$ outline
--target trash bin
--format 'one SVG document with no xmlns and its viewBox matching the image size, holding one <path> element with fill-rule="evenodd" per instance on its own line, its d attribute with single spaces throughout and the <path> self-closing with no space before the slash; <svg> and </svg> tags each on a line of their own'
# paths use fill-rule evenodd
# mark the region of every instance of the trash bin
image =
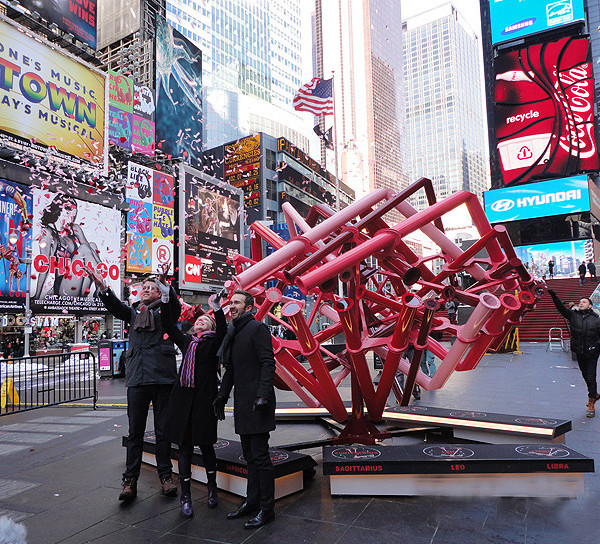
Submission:
<svg viewBox="0 0 600 544">
<path fill-rule="evenodd" d="M 101 378 L 110 378 L 123 375 L 125 369 L 121 362 L 124 358 L 121 357 L 127 348 L 127 340 L 101 340 L 98 345 L 99 361 L 99 372 Z"/>
</svg>

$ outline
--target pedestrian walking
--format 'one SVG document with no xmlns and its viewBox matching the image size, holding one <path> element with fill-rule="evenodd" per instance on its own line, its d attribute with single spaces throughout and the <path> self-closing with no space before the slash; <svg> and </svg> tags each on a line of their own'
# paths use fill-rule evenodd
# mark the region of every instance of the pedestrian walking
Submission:
<svg viewBox="0 0 600 544">
<path fill-rule="evenodd" d="M 591 260 L 590 260 L 587 266 L 587 268 L 589 272 L 591 277 L 595 278 L 596 276 L 596 267 L 593 261 Z"/>
<path fill-rule="evenodd" d="M 189 335 L 180 331 L 173 316 L 178 311 L 166 278 L 165 268 L 156 280 L 156 284 L 161 292 L 161 310 L 163 326 L 170 339 L 178 346 L 184 356 L 178 376 L 170 397 L 165 417 L 165 437 L 171 442 L 178 443 L 178 461 L 180 490 L 180 508 L 183 517 L 190 518 L 194 515 L 191 494 L 191 463 L 194 446 L 200 446 L 207 478 L 207 506 L 214 509 L 218 504 L 216 476 L 217 463 L 214 445 L 217 440 L 217 419 L 212 404 L 218 390 L 218 363 L 217 352 L 226 333 L 227 325 L 220 303 L 221 299 L 220 294 L 210 299 L 209 303 L 214 312 L 214 318 L 207 314 L 198 316 Z"/>
<path fill-rule="evenodd" d="M 549 278 L 552 279 L 553 277 L 553 272 L 555 264 L 553 260 L 551 258 L 548 263 L 548 268 Z"/>
<path fill-rule="evenodd" d="M 571 342 L 571 349 L 576 355 L 578 364 L 588 390 L 587 417 L 595 417 L 595 402 L 600 399 L 597 390 L 597 382 L 596 378 L 598 357 L 600 353 L 600 317 L 593 307 L 590 299 L 586 297 L 580 299 L 578 306 L 568 310 L 552 289 L 548 290 L 557 309 L 569 323 Z"/>
<path fill-rule="evenodd" d="M 238 509 L 227 514 L 227 519 L 235 519 L 243 516 L 255 514 L 244 526 L 248 529 L 259 528 L 274 519 L 274 472 L 269 452 L 269 433 L 275 429 L 275 395 L 273 385 L 275 366 L 271 336 L 267 325 L 255 319 L 253 314 L 254 300 L 251 294 L 242 290 L 235 290 L 229 303 L 232 320 L 228 326 L 227 334 L 219 351 L 220 360 L 226 369 L 219 392 L 214 402 L 215 412 L 220 419 L 225 419 L 224 408 L 232 388 L 234 388 L 234 414 L 235 432 L 240 435 L 243 453 L 247 466 L 247 497 Z"/>
<path fill-rule="evenodd" d="M 585 283 L 586 267 L 585 262 L 583 262 L 579 265 L 578 269 L 579 275 L 579 285 L 584 285 Z"/>
<path fill-rule="evenodd" d="M 457 317 L 457 304 L 454 300 L 450 300 L 445 303 L 445 308 L 448 314 L 448 317 L 451 324 L 456 324 L 457 322 L 456 315 Z"/>
<path fill-rule="evenodd" d="M 144 435 L 150 404 L 153 408 L 157 469 L 163 493 L 171 498 L 177 495 L 177 483 L 172 479 L 171 445 L 164 432 L 166 410 L 173 385 L 177 377 L 174 343 L 166 335 L 162 322 L 161 307 L 161 294 L 153 279 L 147 279 L 143 282 L 139 297 L 141 301 L 132 306 L 121 301 L 105 284 L 101 274 L 89 271 L 98 289 L 100 298 L 110 313 L 127 324 L 129 329 L 129 344 L 126 356 L 127 411 L 129 427 L 128 435 L 126 439 L 126 468 L 123 474 L 122 490 L 118 500 L 131 501 L 137 496 L 137 484 L 141 468 Z M 178 320 L 181 310 L 181 306 L 173 289 L 170 293 L 174 301 L 171 318 Z"/>
</svg>

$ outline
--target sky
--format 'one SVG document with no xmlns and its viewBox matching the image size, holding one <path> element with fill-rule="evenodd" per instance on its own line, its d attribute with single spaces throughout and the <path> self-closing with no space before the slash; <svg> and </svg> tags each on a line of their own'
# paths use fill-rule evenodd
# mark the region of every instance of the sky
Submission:
<svg viewBox="0 0 600 544">
<path fill-rule="evenodd" d="M 424 12 L 431 8 L 450 2 L 451 2 L 472 28 L 476 32 L 478 36 L 481 36 L 480 21 L 480 15 L 479 0 L 401 0 L 401 7 L 402 17 L 404 18 Z"/>
</svg>

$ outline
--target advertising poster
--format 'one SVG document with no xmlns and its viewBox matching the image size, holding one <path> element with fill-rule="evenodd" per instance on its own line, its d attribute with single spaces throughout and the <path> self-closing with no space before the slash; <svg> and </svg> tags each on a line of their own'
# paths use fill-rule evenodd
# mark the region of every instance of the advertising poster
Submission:
<svg viewBox="0 0 600 544">
<path fill-rule="evenodd" d="M 588 262 L 589 260 L 594 258 L 593 253 L 593 240 L 578 240 L 574 241 L 557 242 L 515 247 L 516 254 L 530 272 L 537 278 L 548 277 L 548 264 L 551 260 L 554 264 L 554 268 L 553 272 L 554 278 L 578 277 L 578 267 L 584 261 Z"/>
<path fill-rule="evenodd" d="M 154 156 L 155 152 L 155 126 L 154 121 L 151 121 L 133 114 L 132 121 L 131 150 L 135 153 L 140 153 L 149 156 Z"/>
<path fill-rule="evenodd" d="M 485 211 L 490 223 L 506 222 L 558 215 L 570 214 L 590 210 L 590 193 L 587 174 L 567 178 L 535 183 L 488 191 L 484 192 Z"/>
<path fill-rule="evenodd" d="M 588 38 L 577 38 L 567 37 L 555 42 L 541 44 L 499 55 L 495 62 L 495 126 L 504 185 L 509 185 L 526 182 L 534 178 L 568 176 L 585 171 L 598 169 L 600 165 L 595 135 L 593 103 L 594 95 L 594 85 Z"/>
<path fill-rule="evenodd" d="M 0 133 L 6 135 L 6 139 L 25 146 L 40 149 L 51 147 L 69 156 L 100 166 L 104 165 L 105 77 L 101 74 L 27 35 L 0 19 L 0 58 L 4 74 L 0 88 Z"/>
<path fill-rule="evenodd" d="M 109 105 L 109 141 L 125 149 L 131 150 L 132 146 L 132 114 L 118 108 L 112 105 Z"/>
<path fill-rule="evenodd" d="M 95 296 L 96 288 L 85 269 L 92 268 L 105 276 L 105 281 L 120 298 L 121 289 L 119 257 L 121 222 L 120 211 L 96 204 L 75 199 L 65 193 L 52 193 L 39 189 L 33 189 L 33 258 L 31 287 L 32 311 L 39 313 L 105 313 L 106 309 L 101 301 Z"/>
<path fill-rule="evenodd" d="M 209 291 L 224 284 L 234 273 L 232 258 L 241 252 L 241 231 L 242 191 L 226 184 L 201 172 L 182 165 L 180 172 L 180 224 L 185 226 L 185 231 L 180 238 L 185 240 L 180 246 L 179 282 L 182 288 L 192 290 Z"/>
<path fill-rule="evenodd" d="M 0 311 L 22 312 L 24 308 L 27 283 L 25 258 L 27 258 L 27 248 L 31 248 L 31 233 L 32 199 L 30 188 L 4 180 L 0 178 Z"/>
<path fill-rule="evenodd" d="M 260 146 L 260 134 L 236 140 L 224 146 L 224 176 L 225 182 L 244 191 L 244 207 L 246 211 L 248 224 L 261 219 L 261 191 L 260 187 L 261 177 L 260 161 L 261 157 Z"/>
<path fill-rule="evenodd" d="M 492 45 L 566 25 L 585 20 L 583 0 L 490 0 L 490 13 L 492 37 Z"/>
<path fill-rule="evenodd" d="M 135 273 L 158 273 L 160 264 L 169 263 L 173 271 L 174 225 L 174 181 L 173 176 L 130 162 L 128 166 L 128 174 L 126 186 L 126 197 L 128 206 L 127 221 L 127 251 L 126 270 Z"/>
<path fill-rule="evenodd" d="M 97 43 L 97 35 L 96 31 L 97 23 L 97 0 L 54 0 L 50 1 L 34 0 L 20 0 L 19 3 L 32 12 L 37 11 L 41 17 L 45 19 L 51 23 L 55 23 L 61 29 L 72 34 L 79 40 L 96 49 Z"/>
<path fill-rule="evenodd" d="M 156 29 L 156 137 L 157 145 L 166 156 L 181 157 L 184 161 L 196 166 L 202 165 L 202 52 L 181 34 L 167 23 L 165 19 L 157 16 Z"/>
</svg>

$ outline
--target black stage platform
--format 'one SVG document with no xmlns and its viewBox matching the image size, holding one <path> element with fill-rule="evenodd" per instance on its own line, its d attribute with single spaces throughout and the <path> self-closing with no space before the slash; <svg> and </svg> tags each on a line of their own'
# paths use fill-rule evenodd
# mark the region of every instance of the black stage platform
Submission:
<svg viewBox="0 0 600 544">
<path fill-rule="evenodd" d="M 270 448 L 270 452 L 275 474 L 275 499 L 280 498 L 303 489 L 304 478 L 311 478 L 315 473 L 316 462 L 308 455 L 283 450 L 275 448 Z M 246 493 L 246 463 L 243 457 L 241 443 L 237 441 L 219 439 L 215 445 L 215 449 L 217 457 L 217 484 L 219 488 L 243 497 Z M 203 457 L 200 450 L 196 447 L 192 459 L 192 479 L 206 484 L 206 474 L 204 468 Z M 155 451 L 155 436 L 153 432 L 146 432 L 144 438 L 143 462 L 156 466 Z M 173 445 L 171 452 L 175 472 L 178 472 L 177 460 L 178 456 L 177 446 Z"/>
<path fill-rule="evenodd" d="M 529 444 L 433 444 L 414 446 L 324 446 L 323 451 L 323 474 L 330 476 L 331 494 L 352 495 L 411 495 L 573 497 L 583 493 L 583 473 L 594 472 L 594 460 L 561 445 Z"/>
</svg>

